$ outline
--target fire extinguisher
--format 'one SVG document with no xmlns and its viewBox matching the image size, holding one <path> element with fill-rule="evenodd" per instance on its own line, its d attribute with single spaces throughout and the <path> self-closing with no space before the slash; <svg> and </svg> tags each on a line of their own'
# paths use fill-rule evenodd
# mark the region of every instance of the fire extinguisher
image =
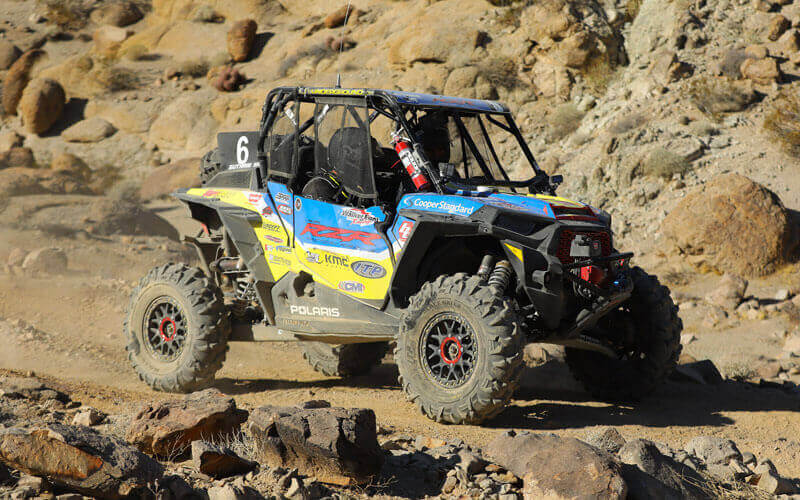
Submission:
<svg viewBox="0 0 800 500">
<path fill-rule="evenodd" d="M 408 140 L 398 134 L 393 136 L 394 148 L 412 180 L 417 190 L 422 190 L 428 187 L 430 183 L 428 179 L 425 175 L 422 167 L 423 161 Z"/>
</svg>

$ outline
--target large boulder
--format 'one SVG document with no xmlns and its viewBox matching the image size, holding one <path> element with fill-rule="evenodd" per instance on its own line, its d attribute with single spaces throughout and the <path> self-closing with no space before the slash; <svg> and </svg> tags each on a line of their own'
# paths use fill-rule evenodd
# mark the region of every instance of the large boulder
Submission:
<svg viewBox="0 0 800 500">
<path fill-rule="evenodd" d="M 70 175 L 84 182 L 88 182 L 92 174 L 91 168 L 79 157 L 70 153 L 61 153 L 53 158 L 50 167 L 52 171 Z"/>
<path fill-rule="evenodd" d="M 126 440 L 144 452 L 166 457 L 181 455 L 187 451 L 193 441 L 204 439 L 215 439 L 237 432 L 248 417 L 248 412 L 237 408 L 234 399 L 224 395 L 215 389 L 206 389 L 189 395 L 181 399 L 145 406 L 134 418 L 126 434 Z"/>
<path fill-rule="evenodd" d="M 16 60 L 20 57 L 21 53 L 20 49 L 12 43 L 6 40 L 0 40 L 0 70 L 5 70 L 10 68 Z"/>
<path fill-rule="evenodd" d="M 149 133 L 149 140 L 163 149 L 176 149 L 180 150 L 202 144 L 206 146 L 213 141 L 218 124 L 211 115 L 208 109 L 208 100 L 213 90 L 200 91 L 179 97 L 166 106 L 152 124 Z"/>
<path fill-rule="evenodd" d="M 2 104 L 6 113 L 10 115 L 17 115 L 17 107 L 25 89 L 30 80 L 30 74 L 35 64 L 44 58 L 46 54 L 43 50 L 35 49 L 24 53 L 12 64 L 3 81 Z"/>
<path fill-rule="evenodd" d="M 127 1 L 123 1 L 104 4 L 91 12 L 90 19 L 95 23 L 101 25 L 109 25 L 117 27 L 123 27 L 137 22 L 143 18 L 143 13 L 135 3 Z"/>
<path fill-rule="evenodd" d="M 68 142 L 93 143 L 98 142 L 112 135 L 116 132 L 116 128 L 107 121 L 99 117 L 92 117 L 76 123 L 66 129 L 61 133 L 61 137 Z"/>
<path fill-rule="evenodd" d="M 703 499 L 707 497 L 701 486 L 707 481 L 688 465 L 678 462 L 670 456 L 662 454 L 655 443 L 641 439 L 635 439 L 623 445 L 618 454 L 619 460 L 623 463 L 622 474 L 629 488 L 629 497 L 637 499 L 651 498 L 678 499 Z"/>
<path fill-rule="evenodd" d="M 227 34 L 227 49 L 233 61 L 238 62 L 246 61 L 253 46 L 256 35 L 257 25 L 255 21 L 251 19 L 245 19 L 236 22 L 231 28 Z"/>
<path fill-rule="evenodd" d="M 499 435 L 491 442 L 486 450 L 487 456 L 500 466 L 523 478 L 524 484 L 523 492 L 526 499 L 550 498 L 555 499 L 589 498 L 598 499 L 625 499 L 627 492 L 627 486 L 621 474 L 620 465 L 608 454 L 583 442 L 573 438 L 563 438 L 553 434 L 536 434 L 528 432 L 516 433 L 511 430 Z"/>
<path fill-rule="evenodd" d="M 783 204 L 775 193 L 745 177 L 738 174 L 725 174 L 714 179 L 690 193 L 671 211 L 660 226 L 666 245 L 689 257 L 689 261 L 702 268 L 734 273 L 744 276 L 760 276 L 771 272 L 788 260 L 797 243 L 797 230 Z"/>
<path fill-rule="evenodd" d="M 199 158 L 193 158 L 176 161 L 172 163 L 155 168 L 143 181 L 139 192 L 141 199 L 148 200 L 165 196 L 170 194 L 179 188 L 185 188 L 198 187 L 200 184 L 200 179 L 198 173 Z"/>
<path fill-rule="evenodd" d="M 271 466 L 296 467 L 304 474 L 316 476 L 320 481 L 342 485 L 363 484 L 372 480 L 380 471 L 384 458 L 377 440 L 375 416 L 373 410 L 367 409 L 333 408 L 315 404 L 313 408 L 265 406 L 252 411 L 247 428 L 257 443 L 259 460 Z"/>
<path fill-rule="evenodd" d="M 116 438 L 102 435 L 87 427 L 52 424 L 48 428 L 29 430 L 14 428 L 4 430 L 0 436 L 0 460 L 10 467 L 32 475 L 43 477 L 60 488 L 102 499 L 140 498 L 147 493 L 147 487 L 162 476 L 163 468 L 159 463 Z"/>
<path fill-rule="evenodd" d="M 66 101 L 65 91 L 57 81 L 49 79 L 37 79 L 32 81 L 27 85 L 19 102 L 18 108 L 25 128 L 31 133 L 42 134 L 51 128 L 61 117 Z"/>
</svg>

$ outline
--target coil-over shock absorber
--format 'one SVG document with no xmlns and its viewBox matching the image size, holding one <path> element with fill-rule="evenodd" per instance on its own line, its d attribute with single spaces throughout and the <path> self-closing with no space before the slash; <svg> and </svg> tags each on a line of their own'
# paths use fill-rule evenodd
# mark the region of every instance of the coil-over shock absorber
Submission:
<svg viewBox="0 0 800 500">
<path fill-rule="evenodd" d="M 502 260 L 493 266 L 494 257 L 490 255 L 486 255 L 482 260 L 477 274 L 486 281 L 489 286 L 494 290 L 495 295 L 502 296 L 505 292 L 514 276 L 514 272 L 510 263 L 506 260 Z"/>
</svg>

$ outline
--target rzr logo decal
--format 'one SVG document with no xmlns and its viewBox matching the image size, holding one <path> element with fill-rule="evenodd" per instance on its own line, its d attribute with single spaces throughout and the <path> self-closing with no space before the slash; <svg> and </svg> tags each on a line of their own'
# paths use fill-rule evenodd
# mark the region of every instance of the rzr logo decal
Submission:
<svg viewBox="0 0 800 500">
<path fill-rule="evenodd" d="M 374 246 L 373 241 L 380 238 L 379 234 L 365 232 L 325 226 L 320 224 L 312 223 L 308 223 L 301 234 L 302 235 L 309 233 L 314 237 L 321 238 L 326 238 L 338 240 L 344 242 L 359 241 L 370 246 Z"/>
</svg>

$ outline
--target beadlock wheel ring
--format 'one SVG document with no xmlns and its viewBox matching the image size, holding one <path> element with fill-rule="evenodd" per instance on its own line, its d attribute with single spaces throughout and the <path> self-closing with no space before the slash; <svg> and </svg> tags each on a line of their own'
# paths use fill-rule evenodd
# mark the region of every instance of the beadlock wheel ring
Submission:
<svg viewBox="0 0 800 500">
<path fill-rule="evenodd" d="M 161 296 L 152 301 L 145 312 L 143 319 L 142 330 L 143 342 L 148 353 L 156 360 L 162 362 L 171 362 L 180 357 L 186 342 L 188 328 L 187 319 L 181 307 L 173 297 Z"/>
<path fill-rule="evenodd" d="M 429 379 L 440 385 L 451 389 L 463 386 L 468 382 L 474 372 L 477 361 L 478 349 L 476 336 L 472 328 L 465 318 L 458 313 L 438 313 L 426 323 L 420 338 L 420 357 L 424 371 Z"/>
</svg>

